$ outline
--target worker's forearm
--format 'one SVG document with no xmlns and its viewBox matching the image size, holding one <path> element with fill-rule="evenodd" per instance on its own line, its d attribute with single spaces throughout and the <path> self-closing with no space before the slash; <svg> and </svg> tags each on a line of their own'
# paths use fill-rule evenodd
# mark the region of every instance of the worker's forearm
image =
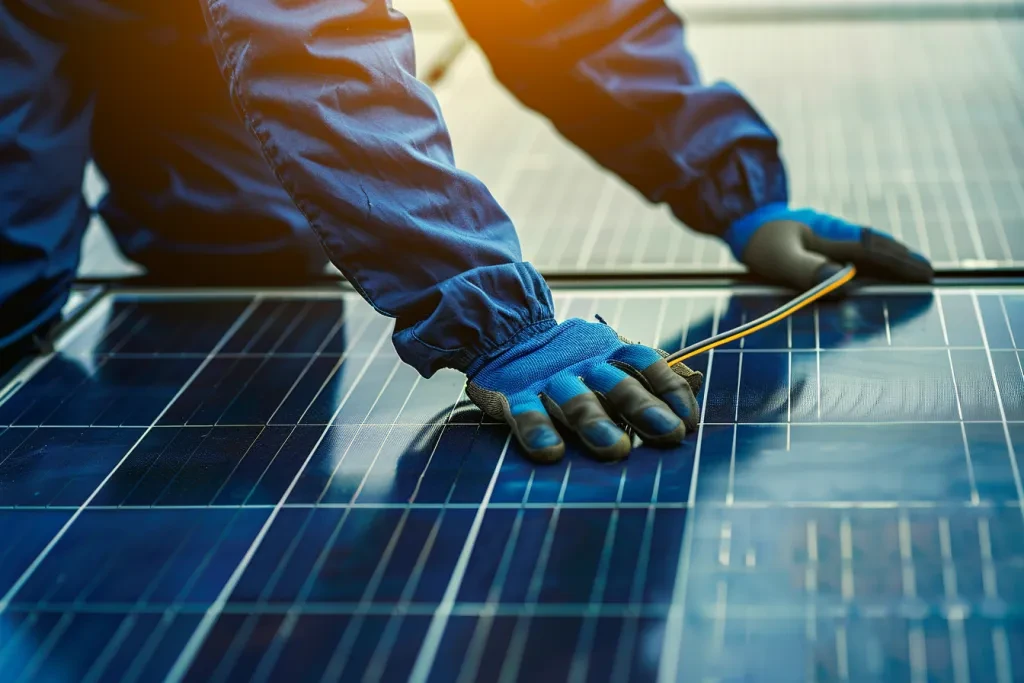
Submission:
<svg viewBox="0 0 1024 683">
<path fill-rule="evenodd" d="M 379 311 L 397 318 L 395 343 L 401 356 L 427 376 L 440 367 L 465 368 L 474 358 L 507 341 L 525 327 L 548 324 L 552 314 L 550 295 L 539 273 L 523 260 L 511 221 L 479 180 L 455 168 L 450 139 L 434 96 L 414 75 L 413 44 L 407 21 L 383 0 L 309 0 L 298 4 L 270 0 L 202 0 L 220 64 L 244 122 L 260 141 L 265 157 L 321 239 L 332 260 Z"/>
<path fill-rule="evenodd" d="M 787 182 L 775 135 L 741 93 L 727 84 L 701 85 L 698 70 L 685 45 L 682 21 L 660 0 L 607 0 L 549 3 L 509 0 L 499 3 L 453 0 L 470 34 L 483 46 L 498 77 L 523 103 L 547 116 L 561 133 L 654 202 L 666 203 L 690 228 L 721 235 L 732 222 L 763 205 L 787 201 Z"/>
</svg>

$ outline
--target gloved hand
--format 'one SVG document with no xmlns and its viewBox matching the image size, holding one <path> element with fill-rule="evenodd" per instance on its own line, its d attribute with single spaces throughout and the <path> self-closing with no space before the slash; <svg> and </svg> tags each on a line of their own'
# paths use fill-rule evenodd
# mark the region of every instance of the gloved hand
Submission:
<svg viewBox="0 0 1024 683">
<path fill-rule="evenodd" d="M 564 455 L 565 445 L 551 418 L 578 436 L 588 451 L 599 460 L 616 460 L 627 456 L 631 448 L 631 440 L 621 427 L 626 426 L 651 445 L 676 445 L 697 426 L 699 411 L 696 398 L 703 376 L 681 364 L 668 367 L 664 352 L 620 338 L 607 324 L 571 319 L 514 342 L 469 372 L 468 397 L 489 416 L 507 422 L 529 459 L 542 463 L 556 462 Z"/>
<path fill-rule="evenodd" d="M 723 236 L 736 258 L 747 266 L 752 273 L 772 282 L 800 290 L 806 290 L 827 279 L 850 263 L 856 266 L 858 275 L 881 280 L 916 283 L 930 283 L 933 277 L 932 267 L 926 258 L 912 251 L 885 233 L 809 209 L 792 209 L 780 203 L 763 207 L 734 223 Z"/>
</svg>

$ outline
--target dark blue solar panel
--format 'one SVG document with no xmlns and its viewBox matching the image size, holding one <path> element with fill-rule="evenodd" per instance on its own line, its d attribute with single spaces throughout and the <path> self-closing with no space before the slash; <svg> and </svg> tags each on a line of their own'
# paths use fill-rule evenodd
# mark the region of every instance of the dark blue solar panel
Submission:
<svg viewBox="0 0 1024 683">
<path fill-rule="evenodd" d="M 507 431 L 464 402 L 461 376 L 447 371 L 425 381 L 399 361 L 390 343 L 390 325 L 354 296 L 111 296 L 99 302 L 60 340 L 58 354 L 0 398 L 0 667 L 4 680 L 533 680 L 626 681 L 664 680 L 1015 681 L 1024 675 L 1024 532 L 1020 473 L 1024 448 L 1024 373 L 1015 341 L 1024 333 L 1024 293 L 953 289 L 934 294 L 873 294 L 804 311 L 781 325 L 693 360 L 706 375 L 702 432 L 674 450 L 638 447 L 623 464 L 597 464 L 572 445 L 564 462 L 536 468 L 518 456 Z M 770 311 L 778 297 L 703 291 L 559 294 L 561 315 L 602 316 L 634 339 L 674 349 Z"/>
</svg>

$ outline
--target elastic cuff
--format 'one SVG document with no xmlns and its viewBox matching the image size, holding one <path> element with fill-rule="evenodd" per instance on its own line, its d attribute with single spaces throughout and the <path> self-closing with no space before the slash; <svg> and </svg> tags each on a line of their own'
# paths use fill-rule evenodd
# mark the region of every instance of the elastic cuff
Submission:
<svg viewBox="0 0 1024 683">
<path fill-rule="evenodd" d="M 763 225 L 768 222 L 784 218 L 792 212 L 787 203 L 783 202 L 776 202 L 767 204 L 755 210 L 731 224 L 722 236 L 722 238 L 730 248 L 736 259 L 741 261 L 746 247 L 754 233 Z"/>
<path fill-rule="evenodd" d="M 488 357 L 524 334 L 536 334 L 540 328 L 554 326 L 554 308 L 549 289 L 540 274 L 529 263 L 519 262 L 478 268 L 445 281 L 439 287 L 430 315 L 409 325 L 398 319 L 394 341 L 400 357 L 419 371 L 422 376 L 429 377 L 439 369 L 447 367 L 466 372 L 482 358 Z"/>
<path fill-rule="evenodd" d="M 544 333 L 556 327 L 558 323 L 551 317 L 526 326 L 499 344 L 495 344 L 484 352 L 479 354 L 466 365 L 465 373 L 470 380 L 489 362 L 503 353 L 510 348 L 517 345 L 525 340 Z"/>
</svg>

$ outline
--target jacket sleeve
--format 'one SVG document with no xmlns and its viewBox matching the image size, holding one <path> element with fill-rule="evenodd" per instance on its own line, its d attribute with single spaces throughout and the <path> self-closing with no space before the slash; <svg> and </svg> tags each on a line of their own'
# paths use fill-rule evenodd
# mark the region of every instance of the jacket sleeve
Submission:
<svg viewBox="0 0 1024 683">
<path fill-rule="evenodd" d="M 400 357 L 428 377 L 442 366 L 465 370 L 527 328 L 554 325 L 550 293 L 540 274 L 524 260 L 511 220 L 480 181 L 456 168 L 448 132 L 433 94 L 416 76 L 410 23 L 385 0 L 201 0 L 217 58 L 237 110 L 284 187 L 317 233 L 330 258 L 377 311 L 396 319 L 394 342 Z"/>
<path fill-rule="evenodd" d="M 776 136 L 738 89 L 726 83 L 702 84 L 696 63 L 685 44 L 682 20 L 660 0 L 503 0 L 499 2 L 452 0 L 468 33 L 486 52 L 496 77 L 525 105 L 548 117 L 561 134 L 655 203 L 666 203 L 681 221 L 700 232 L 722 235 L 732 222 L 763 205 L 788 201 L 786 172 L 779 156 Z"/>
</svg>

